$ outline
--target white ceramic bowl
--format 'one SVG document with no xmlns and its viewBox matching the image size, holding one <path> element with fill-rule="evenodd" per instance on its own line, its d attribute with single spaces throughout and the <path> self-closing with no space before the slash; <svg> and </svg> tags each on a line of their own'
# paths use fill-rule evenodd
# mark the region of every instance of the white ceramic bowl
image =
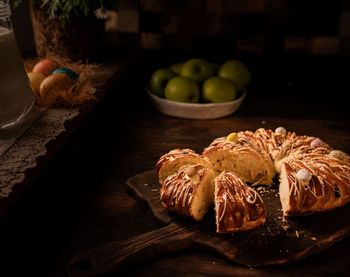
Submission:
<svg viewBox="0 0 350 277">
<path fill-rule="evenodd" d="M 151 101 L 156 109 L 162 113 L 171 116 L 180 118 L 195 119 L 213 119 L 222 117 L 227 116 L 237 111 L 246 96 L 246 92 L 239 98 L 233 101 L 221 103 L 185 103 L 167 100 L 163 98 L 157 96 L 153 94 L 147 88 L 147 92 L 149 96 Z"/>
</svg>

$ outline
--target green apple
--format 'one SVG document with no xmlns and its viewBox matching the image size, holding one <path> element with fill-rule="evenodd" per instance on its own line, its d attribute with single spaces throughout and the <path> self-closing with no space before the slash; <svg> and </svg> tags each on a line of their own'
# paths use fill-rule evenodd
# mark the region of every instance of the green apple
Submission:
<svg viewBox="0 0 350 277">
<path fill-rule="evenodd" d="M 235 83 L 236 87 L 239 91 L 243 91 L 247 85 L 251 80 L 251 75 L 248 69 L 244 64 L 239 61 L 235 60 L 230 60 L 226 62 L 219 68 L 218 76 L 232 81 Z"/>
<path fill-rule="evenodd" d="M 172 70 L 168 69 L 158 69 L 160 70 L 156 70 L 152 75 L 150 81 L 150 89 L 152 93 L 160 97 L 164 97 L 164 91 L 165 87 L 170 79 L 176 76 L 176 75 Z"/>
<path fill-rule="evenodd" d="M 208 79 L 204 82 L 203 87 L 203 98 L 209 102 L 218 103 L 232 101 L 236 98 L 237 92 L 236 88 L 232 81 L 219 77 L 215 76 Z"/>
<path fill-rule="evenodd" d="M 200 93 L 199 90 L 198 86 L 196 82 L 190 79 L 178 76 L 179 77 L 172 78 L 168 83 L 165 88 L 165 98 L 169 100 L 180 102 L 185 102 L 194 103 L 198 102 Z"/>
<path fill-rule="evenodd" d="M 181 76 L 184 77 L 191 79 L 198 82 L 201 82 L 210 77 L 213 76 L 214 72 L 214 68 L 211 64 L 206 61 L 202 59 L 190 59 L 182 65 L 180 73 Z"/>
<path fill-rule="evenodd" d="M 184 63 L 175 63 L 177 64 L 172 64 L 174 65 L 170 66 L 170 69 L 178 75 L 180 75 L 181 68 L 183 64 Z"/>
</svg>

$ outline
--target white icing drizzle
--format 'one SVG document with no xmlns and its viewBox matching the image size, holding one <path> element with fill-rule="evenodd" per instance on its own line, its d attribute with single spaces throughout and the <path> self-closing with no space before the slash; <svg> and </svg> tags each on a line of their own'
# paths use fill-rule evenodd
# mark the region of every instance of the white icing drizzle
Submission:
<svg viewBox="0 0 350 277">
<path fill-rule="evenodd" d="M 287 174 L 287 177 L 289 185 L 289 189 L 290 195 L 300 197 L 300 187 L 297 179 L 295 175 L 293 174 Z"/>
<path fill-rule="evenodd" d="M 196 158 L 196 157 L 200 158 L 200 155 L 199 155 L 192 150 L 190 149 L 174 149 L 165 154 L 160 157 L 156 165 L 156 168 L 158 172 L 159 172 L 163 165 L 167 163 L 168 162 L 172 162 L 178 159 L 181 159 L 188 156 Z"/>
<path fill-rule="evenodd" d="M 291 195 L 296 196 L 296 199 L 299 199 L 298 203 L 298 207 L 294 207 L 297 209 L 302 209 L 305 201 L 307 192 L 317 200 L 312 206 L 317 205 L 317 202 L 330 193 L 333 195 L 333 191 L 335 191 L 335 188 L 330 180 L 333 178 L 339 179 L 336 173 L 332 171 L 330 167 L 325 163 L 321 166 L 316 163 L 316 162 L 309 159 L 307 162 L 300 160 L 295 160 L 290 162 L 289 165 L 291 166 L 292 172 L 287 174 L 289 183 L 291 187 L 290 190 Z M 312 173 L 314 177 L 306 184 L 296 178 L 297 173 L 296 172 L 301 169 L 305 169 Z M 303 188 L 307 191 L 304 195 L 304 199 L 301 199 L 301 192 Z M 320 189 L 319 193 L 316 192 Z M 350 184 L 348 182 L 347 186 Z"/>
<path fill-rule="evenodd" d="M 225 151 L 229 151 L 236 152 L 244 154 L 245 153 L 250 153 L 251 151 L 251 147 L 246 146 L 236 143 L 224 140 L 226 139 L 224 138 L 221 138 L 214 140 L 214 142 L 204 149 L 203 154 L 204 156 L 210 153 L 210 152 L 220 150 Z"/>
<path fill-rule="evenodd" d="M 277 160 L 280 164 L 284 162 L 290 167 L 287 173 L 287 178 L 290 201 L 294 200 L 296 202 L 291 204 L 291 208 L 301 212 L 310 209 L 320 201 L 327 207 L 332 207 L 338 203 L 343 204 L 350 201 L 350 156 L 338 150 L 333 150 L 329 145 L 314 137 L 297 135 L 293 132 L 286 132 L 279 130 L 272 131 L 262 128 L 252 132 L 248 131 L 238 132 L 238 140 L 233 142 L 226 141 L 226 137 L 216 138 L 203 152 L 203 156 L 213 151 L 226 151 L 234 153 L 251 153 L 255 151 L 261 154 L 266 159 Z M 225 214 L 230 213 L 231 218 L 236 215 L 229 210 L 231 203 L 247 202 L 245 204 L 253 205 L 262 200 L 259 194 L 230 172 L 220 175 L 220 186 L 217 197 L 217 217 L 220 222 L 225 218 Z M 182 176 L 178 174 L 172 179 L 166 179 L 164 190 L 161 190 L 161 198 L 167 199 L 166 207 L 186 210 L 193 199 L 193 193 L 196 186 L 192 181 L 191 177 L 182 172 Z M 201 156 L 188 149 L 177 149 L 161 157 L 159 164 L 163 158 L 172 161 L 187 155 Z M 297 173 L 302 169 L 311 175 L 299 177 L 303 174 Z M 205 175 L 205 166 L 196 173 Z M 243 217 L 250 216 L 245 209 Z M 257 180 L 253 183 L 258 183 L 262 180 Z"/>
<path fill-rule="evenodd" d="M 191 205 L 193 198 L 193 194 L 198 185 L 198 182 L 194 183 L 191 177 L 186 174 L 190 168 L 194 170 L 200 179 L 205 175 L 207 171 L 203 165 L 199 164 L 195 165 L 184 166 L 177 172 L 166 179 L 161 189 L 161 199 L 164 205 L 170 209 L 173 210 L 173 209 L 177 210 L 181 213 L 189 213 L 189 206 Z"/>
<path fill-rule="evenodd" d="M 238 202 L 242 202 L 244 201 L 250 204 L 256 204 L 259 199 L 259 203 L 263 203 L 262 199 L 258 193 L 247 185 L 243 183 L 243 181 L 235 176 L 230 172 L 221 174 L 218 178 L 217 183 L 218 189 L 216 197 L 218 202 L 217 205 L 223 204 L 223 207 L 220 211 L 219 207 L 217 210 L 218 214 L 218 222 L 222 221 L 226 213 L 227 212 L 234 212 L 232 211 L 227 211 L 227 206 L 229 201 L 233 203 Z M 245 215 L 249 217 L 249 214 Z"/>
<path fill-rule="evenodd" d="M 350 181 L 350 164 L 346 162 L 330 156 L 320 154 L 316 155 L 315 154 L 309 157 L 304 157 L 304 160 L 313 165 L 315 169 L 323 178 L 331 180 L 336 180 L 336 182 L 331 183 L 339 183 L 345 186 L 349 187 Z"/>
<path fill-rule="evenodd" d="M 220 222 L 223 218 L 226 212 L 227 203 L 226 194 L 225 192 L 222 196 L 223 201 L 224 205 L 224 207 L 220 216 L 218 220 Z"/>
</svg>

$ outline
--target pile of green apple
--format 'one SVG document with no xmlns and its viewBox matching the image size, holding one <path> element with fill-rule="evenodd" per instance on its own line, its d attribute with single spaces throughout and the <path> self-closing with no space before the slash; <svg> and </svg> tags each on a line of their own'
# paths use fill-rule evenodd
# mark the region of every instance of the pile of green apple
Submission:
<svg viewBox="0 0 350 277">
<path fill-rule="evenodd" d="M 221 103 L 235 100 L 251 81 L 251 75 L 247 67 L 241 62 L 237 60 L 229 60 L 221 65 L 210 63 L 202 59 L 191 59 L 185 62 L 175 64 L 167 68 L 157 69 L 152 75 L 150 81 L 150 89 L 153 94 L 168 100 L 191 103 Z"/>
</svg>

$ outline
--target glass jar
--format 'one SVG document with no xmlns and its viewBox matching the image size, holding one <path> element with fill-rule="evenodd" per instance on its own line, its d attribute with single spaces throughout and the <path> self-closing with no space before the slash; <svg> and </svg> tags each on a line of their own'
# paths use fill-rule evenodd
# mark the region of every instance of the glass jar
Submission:
<svg viewBox="0 0 350 277">
<path fill-rule="evenodd" d="M 0 131 L 20 124 L 33 106 L 35 98 L 30 86 L 28 77 L 25 71 L 24 66 L 17 44 L 10 17 L 11 13 L 9 1 L 7 0 L 0 0 Z"/>
</svg>

